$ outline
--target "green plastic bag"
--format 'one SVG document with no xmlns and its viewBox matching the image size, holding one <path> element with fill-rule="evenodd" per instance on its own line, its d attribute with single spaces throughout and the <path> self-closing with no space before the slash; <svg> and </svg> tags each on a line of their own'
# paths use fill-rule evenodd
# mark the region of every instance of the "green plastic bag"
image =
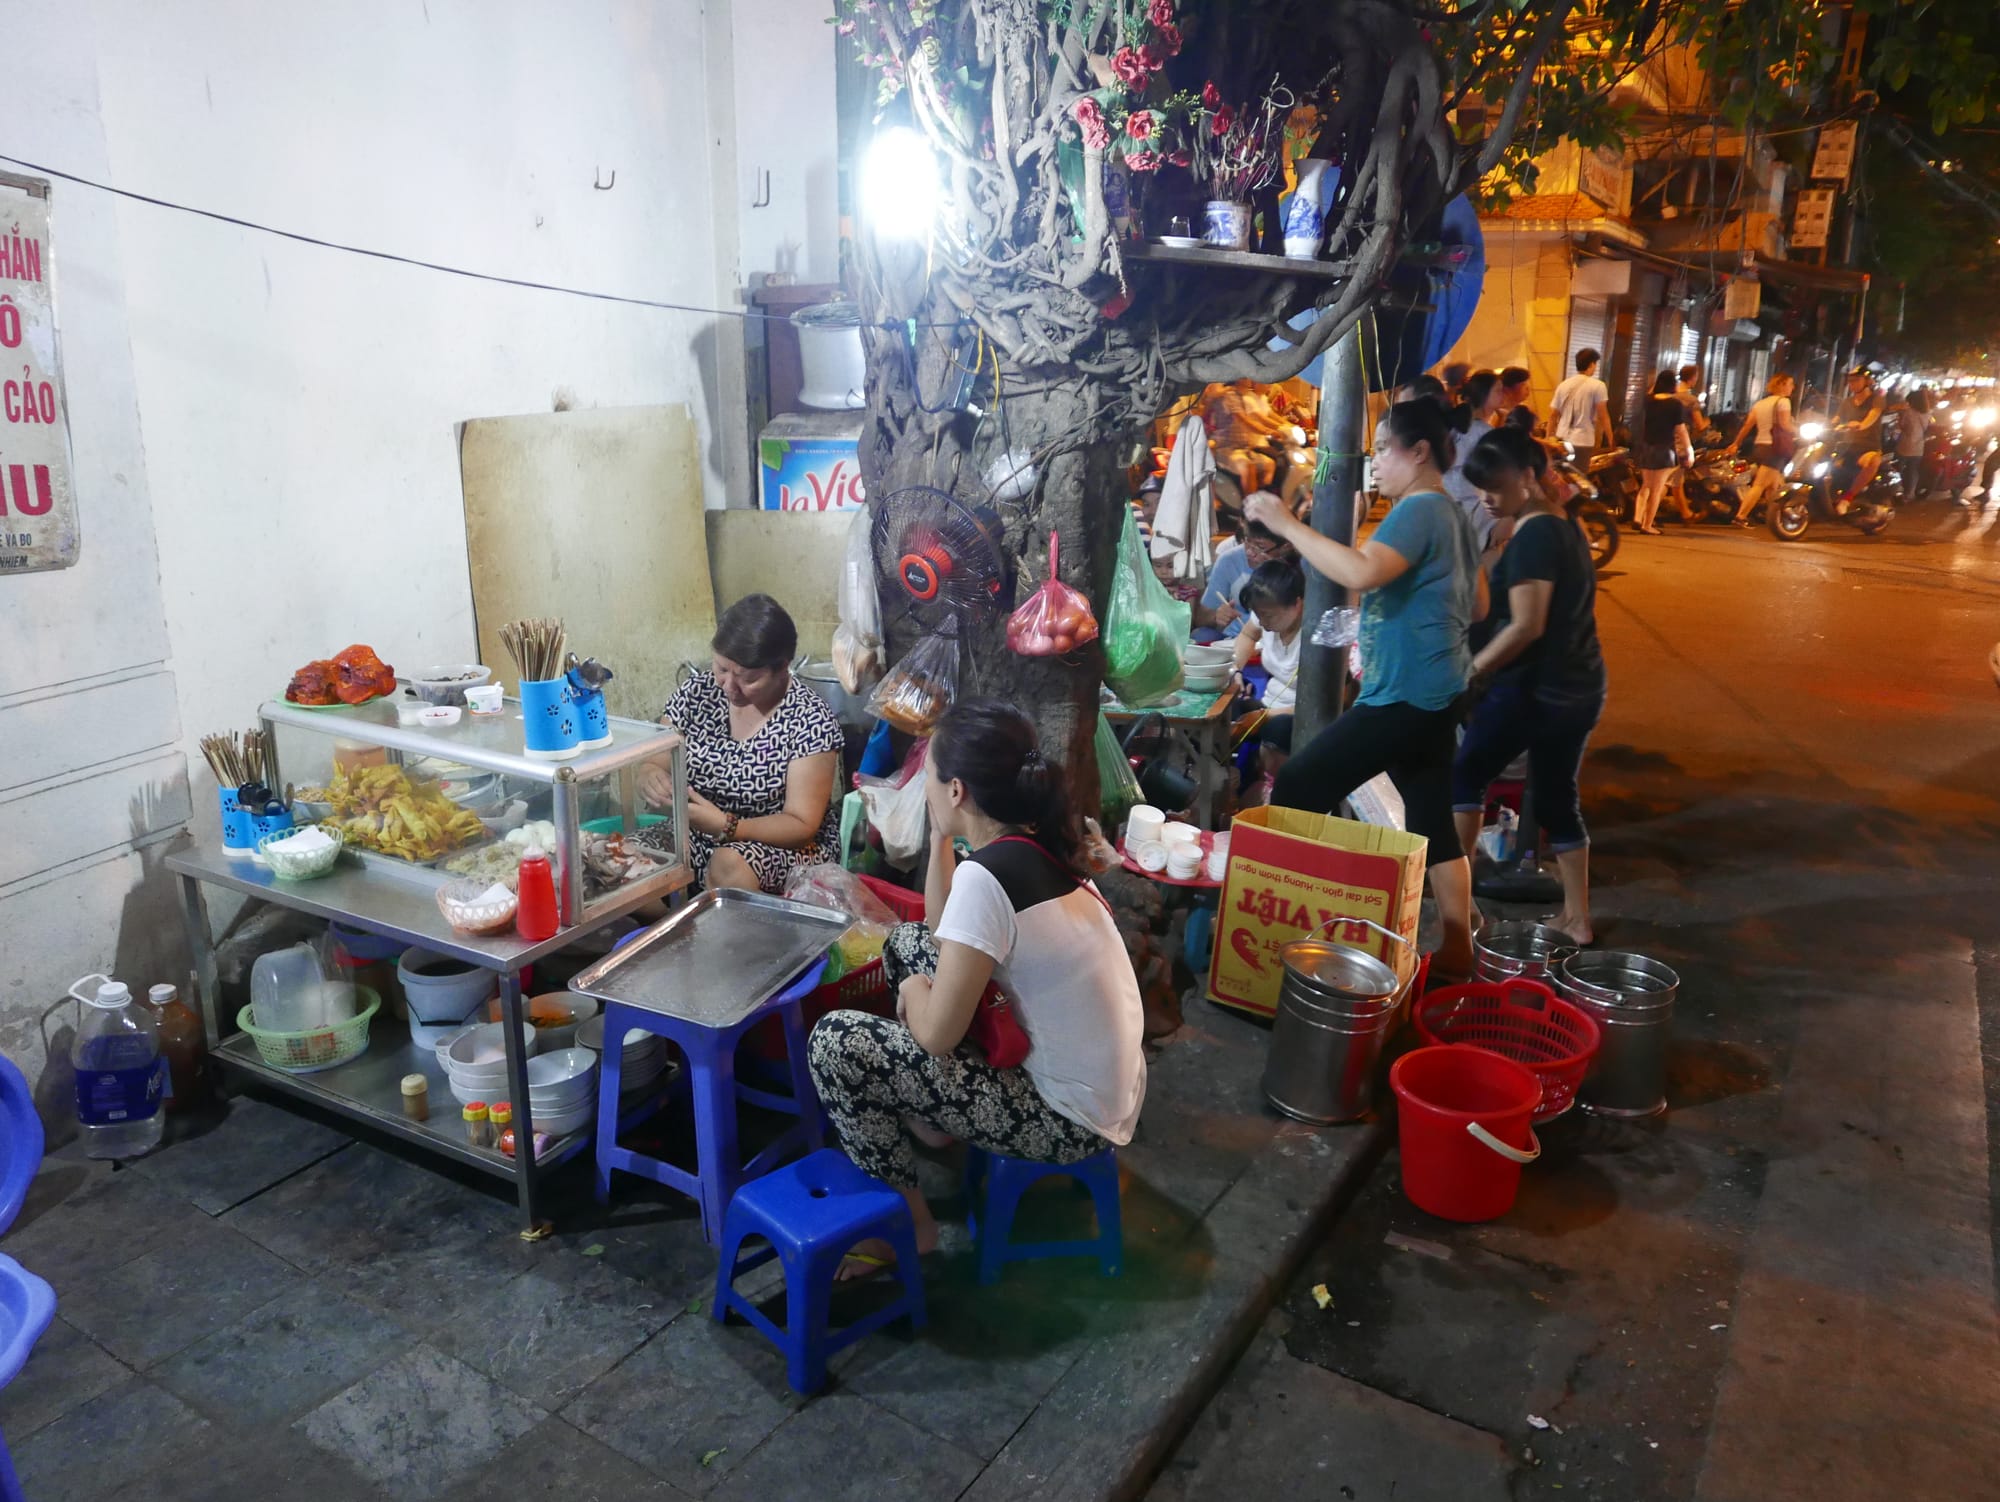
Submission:
<svg viewBox="0 0 2000 1502">
<path fill-rule="evenodd" d="M 1105 714 L 1100 710 L 1094 741 L 1100 780 L 1101 827 L 1115 832 L 1123 823 L 1131 808 L 1143 801 L 1141 790 L 1128 758 Z"/>
<path fill-rule="evenodd" d="M 1110 600 L 1101 635 L 1106 661 L 1106 681 L 1126 706 L 1139 706 L 1164 701 L 1183 687 L 1182 648 L 1191 631 L 1191 607 L 1173 597 L 1159 581 L 1139 537 L 1131 509 L 1125 511 Z"/>
</svg>

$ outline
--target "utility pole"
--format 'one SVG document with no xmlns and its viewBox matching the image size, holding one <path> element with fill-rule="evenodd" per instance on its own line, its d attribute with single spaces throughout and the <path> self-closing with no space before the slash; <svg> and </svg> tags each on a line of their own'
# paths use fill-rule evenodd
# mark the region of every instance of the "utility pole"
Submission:
<svg viewBox="0 0 2000 1502">
<path fill-rule="evenodd" d="M 1359 325 L 1340 338 L 1324 355 L 1319 423 L 1320 466 L 1315 478 L 1312 524 L 1320 534 L 1350 547 L 1354 544 L 1357 508 L 1355 502 L 1361 481 L 1366 399 Z M 1304 619 L 1294 743 L 1299 747 L 1340 715 L 1350 649 L 1314 646 L 1310 636 L 1325 611 L 1350 604 L 1348 592 L 1307 564 L 1305 568 Z"/>
</svg>

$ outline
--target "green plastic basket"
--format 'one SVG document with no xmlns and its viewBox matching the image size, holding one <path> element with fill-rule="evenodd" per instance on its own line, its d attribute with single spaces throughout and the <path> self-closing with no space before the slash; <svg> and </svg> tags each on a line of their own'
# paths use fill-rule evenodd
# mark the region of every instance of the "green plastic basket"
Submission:
<svg viewBox="0 0 2000 1502">
<path fill-rule="evenodd" d="M 581 822 L 580 828 L 583 832 L 608 835 L 622 832 L 624 827 L 623 816 L 614 815 Z M 641 813 L 636 816 L 636 827 L 642 829 L 668 822 L 667 815 Z"/>
<path fill-rule="evenodd" d="M 251 1005 L 244 1006 L 236 1018 L 240 1029 L 252 1038 L 263 1061 L 269 1066 L 294 1073 L 308 1073 L 334 1068 L 359 1056 L 368 1048 L 370 1024 L 380 1005 L 379 995 L 371 986 L 355 986 L 358 1008 L 355 1017 L 329 1027 L 303 1032 L 278 1031 L 254 1026 Z"/>
</svg>

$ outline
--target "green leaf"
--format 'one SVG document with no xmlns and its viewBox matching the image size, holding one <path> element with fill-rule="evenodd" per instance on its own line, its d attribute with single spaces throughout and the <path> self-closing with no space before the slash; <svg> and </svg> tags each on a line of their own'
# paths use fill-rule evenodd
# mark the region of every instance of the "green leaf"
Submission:
<svg viewBox="0 0 2000 1502">
<path fill-rule="evenodd" d="M 705 1468 L 710 1467 L 719 1458 L 727 1452 L 728 1447 L 724 1446 L 706 1452 L 701 1456 L 700 1465 Z"/>
<path fill-rule="evenodd" d="M 602 1244 L 592 1244 L 582 1249 L 582 1255 L 588 1257 L 598 1257 L 603 1255 L 605 1248 Z"/>
<path fill-rule="evenodd" d="M 759 443 L 759 454 L 762 467 L 773 470 L 781 469 L 789 453 L 790 447 L 789 440 L 778 438 L 762 438 Z"/>
</svg>

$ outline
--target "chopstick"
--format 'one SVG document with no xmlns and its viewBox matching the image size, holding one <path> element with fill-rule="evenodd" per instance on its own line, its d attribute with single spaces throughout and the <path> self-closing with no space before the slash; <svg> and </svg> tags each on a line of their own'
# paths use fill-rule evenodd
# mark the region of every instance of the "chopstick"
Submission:
<svg viewBox="0 0 2000 1502">
<path fill-rule="evenodd" d="M 521 680 L 539 682 L 560 676 L 566 645 L 566 628 L 560 618 L 530 618 L 501 625 L 499 635 L 514 660 Z"/>
<path fill-rule="evenodd" d="M 200 737 L 200 747 L 220 786 L 234 788 L 262 781 L 266 760 L 266 739 L 261 729 L 241 733 L 231 732 Z"/>
</svg>

